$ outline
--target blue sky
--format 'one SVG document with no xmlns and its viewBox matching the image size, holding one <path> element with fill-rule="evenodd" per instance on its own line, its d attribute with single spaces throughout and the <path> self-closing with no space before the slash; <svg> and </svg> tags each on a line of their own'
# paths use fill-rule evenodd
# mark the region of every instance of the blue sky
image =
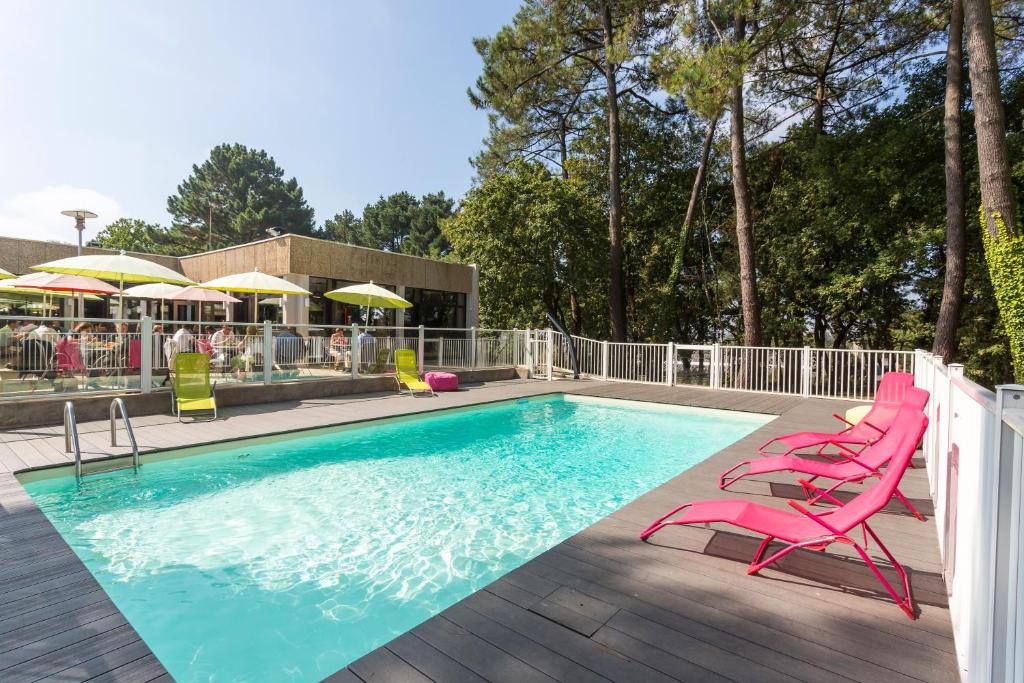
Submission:
<svg viewBox="0 0 1024 683">
<path fill-rule="evenodd" d="M 470 39 L 493 34 L 514 15 L 518 0 L 414 0 L 255 2 L 161 2 L 4 0 L 0 12 L 0 234 L 73 242 L 75 233 L 60 209 L 86 207 L 100 214 L 87 231 L 87 239 L 115 217 L 130 216 L 167 224 L 166 198 L 218 142 L 236 142 L 269 151 L 289 176 L 297 177 L 320 222 L 345 208 L 358 212 L 381 194 L 407 190 L 417 194 L 440 190 L 458 197 L 468 188 L 473 173 L 467 159 L 477 151 L 486 132 L 486 115 L 472 108 L 465 95 L 481 66 Z"/>
</svg>

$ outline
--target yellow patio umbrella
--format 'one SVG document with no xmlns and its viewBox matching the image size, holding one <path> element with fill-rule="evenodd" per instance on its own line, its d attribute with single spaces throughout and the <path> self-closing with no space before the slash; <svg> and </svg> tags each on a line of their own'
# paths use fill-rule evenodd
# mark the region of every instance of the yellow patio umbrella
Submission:
<svg viewBox="0 0 1024 683">
<path fill-rule="evenodd" d="M 413 304 L 409 302 L 394 292 L 381 287 L 371 281 L 367 283 L 347 286 L 327 292 L 324 296 L 333 300 L 360 306 L 367 305 L 367 322 L 369 322 L 369 311 L 370 307 L 401 309 L 410 308 Z"/>
<path fill-rule="evenodd" d="M 196 284 L 180 273 L 154 262 L 128 255 L 123 250 L 116 254 L 98 254 L 70 257 L 33 266 L 32 269 L 46 272 L 88 276 L 101 279 L 119 282 L 119 314 L 124 317 L 123 299 L 125 282 L 134 283 L 153 283 L 160 282 L 185 285 Z"/>
<path fill-rule="evenodd" d="M 249 293 L 256 295 L 263 294 L 290 295 L 310 295 L 309 291 L 281 278 L 264 273 L 257 268 L 252 271 L 225 276 L 200 284 L 200 287 L 228 292 Z M 258 303 L 258 296 L 253 296 L 253 321 L 257 321 L 258 315 L 257 309 Z"/>
<path fill-rule="evenodd" d="M 16 276 L 12 273 L 0 267 L 0 279 L 4 279 L 15 278 Z"/>
</svg>

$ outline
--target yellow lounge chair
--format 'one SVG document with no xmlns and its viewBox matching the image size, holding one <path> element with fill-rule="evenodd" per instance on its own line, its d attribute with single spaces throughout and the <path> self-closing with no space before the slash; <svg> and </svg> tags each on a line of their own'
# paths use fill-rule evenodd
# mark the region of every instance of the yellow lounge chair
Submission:
<svg viewBox="0 0 1024 683">
<path fill-rule="evenodd" d="M 396 349 L 395 354 L 395 361 L 396 369 L 395 378 L 401 394 L 403 384 L 409 391 L 410 395 L 415 395 L 416 392 L 428 392 L 432 395 L 436 395 L 430 385 L 419 377 L 416 359 L 416 353 L 410 349 Z"/>
<path fill-rule="evenodd" d="M 215 384 L 210 384 L 210 359 L 205 353 L 178 353 L 175 358 L 172 391 L 172 406 L 180 423 L 184 411 L 213 411 L 213 419 L 217 419 L 217 407 L 215 395 Z"/>
</svg>

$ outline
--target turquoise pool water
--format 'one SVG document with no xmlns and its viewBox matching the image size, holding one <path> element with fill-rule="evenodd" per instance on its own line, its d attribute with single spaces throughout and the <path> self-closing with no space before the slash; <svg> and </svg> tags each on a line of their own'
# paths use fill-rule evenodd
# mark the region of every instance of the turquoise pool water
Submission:
<svg viewBox="0 0 1024 683">
<path fill-rule="evenodd" d="M 129 471 L 88 477 L 81 493 L 70 476 L 25 482 L 25 486 L 177 681 L 318 681 L 767 422 L 767 416 L 592 399 L 549 397 L 270 440 L 234 442 L 209 453 L 145 463 L 137 478 Z"/>
</svg>

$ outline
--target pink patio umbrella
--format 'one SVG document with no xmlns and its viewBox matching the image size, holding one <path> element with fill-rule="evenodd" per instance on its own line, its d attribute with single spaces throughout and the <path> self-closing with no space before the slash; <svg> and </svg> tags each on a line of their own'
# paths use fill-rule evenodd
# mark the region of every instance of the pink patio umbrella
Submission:
<svg viewBox="0 0 1024 683">
<path fill-rule="evenodd" d="M 94 277 L 59 273 L 39 272 L 21 276 L 5 283 L 6 286 L 12 286 L 18 288 L 27 288 L 63 292 L 79 292 L 105 295 L 118 294 L 119 289 Z"/>
<path fill-rule="evenodd" d="M 94 277 L 68 274 L 43 272 L 34 272 L 4 282 L 5 286 L 14 288 L 64 294 L 72 293 L 109 295 L 118 293 L 119 289 Z M 48 297 L 44 297 L 44 304 L 48 304 Z"/>
<path fill-rule="evenodd" d="M 224 292 L 204 288 L 197 286 L 189 286 L 167 298 L 168 300 L 177 301 L 199 302 L 197 323 L 202 323 L 202 303 L 240 303 L 240 300 Z"/>
</svg>

